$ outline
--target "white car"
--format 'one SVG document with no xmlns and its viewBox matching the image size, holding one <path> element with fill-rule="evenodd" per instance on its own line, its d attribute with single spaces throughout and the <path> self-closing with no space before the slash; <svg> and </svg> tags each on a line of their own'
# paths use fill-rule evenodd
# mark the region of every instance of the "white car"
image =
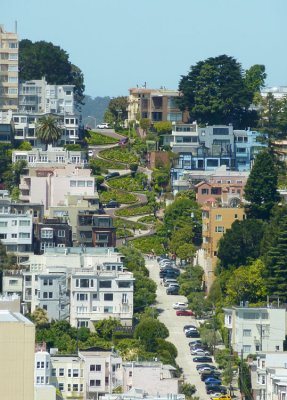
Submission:
<svg viewBox="0 0 287 400">
<path fill-rule="evenodd" d="M 204 356 L 210 356 L 210 353 L 209 352 L 202 349 L 193 349 L 195 350 L 191 350 L 191 354 L 193 355 Z"/>
<path fill-rule="evenodd" d="M 183 302 L 178 302 L 174 303 L 172 307 L 174 308 L 172 309 L 181 309 L 181 310 L 189 308 L 187 307 L 189 306 L 185 303 Z"/>
<path fill-rule="evenodd" d="M 107 123 L 100 123 L 102 124 L 98 124 L 97 127 L 97 128 L 102 129 L 108 129 L 109 128 L 109 124 Z"/>
</svg>

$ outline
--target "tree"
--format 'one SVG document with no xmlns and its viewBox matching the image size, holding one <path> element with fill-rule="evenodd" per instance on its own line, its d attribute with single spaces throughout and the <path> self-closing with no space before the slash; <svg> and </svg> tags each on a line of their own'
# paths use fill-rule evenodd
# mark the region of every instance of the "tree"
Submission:
<svg viewBox="0 0 287 400">
<path fill-rule="evenodd" d="M 169 121 L 159 121 L 161 122 L 156 122 L 154 125 L 154 129 L 155 129 L 158 135 L 168 134 L 172 132 L 172 123 Z"/>
<path fill-rule="evenodd" d="M 280 300 L 286 302 L 287 298 L 287 282 L 286 278 L 287 270 L 287 219 L 286 214 L 283 219 L 279 225 L 278 235 L 273 245 L 269 250 L 266 255 L 266 272 L 265 281 L 267 288 L 268 294 L 274 296 L 278 296 Z"/>
<path fill-rule="evenodd" d="M 252 94 L 260 93 L 260 90 L 264 87 L 264 83 L 267 76 L 265 72 L 265 67 L 266 66 L 257 64 L 252 66 L 247 70 L 245 72 L 245 84 L 246 86 L 250 91 Z"/>
<path fill-rule="evenodd" d="M 146 351 L 152 352 L 157 350 L 157 339 L 163 339 L 168 338 L 169 334 L 168 330 L 164 324 L 160 322 L 156 319 L 150 318 L 143 318 L 136 327 L 134 333 L 134 337 L 141 340 L 140 341 L 144 344 Z"/>
<path fill-rule="evenodd" d="M 30 142 L 24 141 L 22 142 L 21 142 L 18 149 L 21 150 L 25 150 L 27 151 L 32 150 L 32 146 Z"/>
<path fill-rule="evenodd" d="M 34 323 L 35 323 L 36 327 L 42 326 L 46 326 L 47 325 L 49 321 L 47 311 L 43 309 L 38 307 L 34 311 L 31 315 L 31 318 Z"/>
<path fill-rule="evenodd" d="M 181 386 L 181 388 L 180 393 L 184 394 L 188 400 L 194 393 L 195 393 L 197 389 L 196 389 L 195 385 L 194 385 L 187 383 L 183 383 Z"/>
<path fill-rule="evenodd" d="M 114 329 L 120 326 L 121 326 L 121 324 L 119 320 L 111 318 L 107 319 L 100 320 L 94 323 L 95 330 L 97 334 L 100 338 L 102 338 L 107 341 L 111 341 L 113 333 Z"/>
<path fill-rule="evenodd" d="M 110 112 L 112 116 L 112 121 L 110 122 L 120 123 L 124 122 L 127 119 L 128 115 L 127 113 L 128 101 L 126 96 L 120 96 L 114 98 L 110 100 L 108 107 L 108 111 Z"/>
<path fill-rule="evenodd" d="M 25 81 L 45 78 L 48 84 L 53 84 L 57 85 L 70 84 L 75 85 L 74 94 L 75 92 L 75 99 L 78 105 L 83 104 L 84 94 L 84 80 L 83 75 L 80 69 L 69 61 L 69 54 L 58 46 L 54 45 L 50 42 L 41 41 L 33 43 L 32 41 L 25 39 L 20 41 L 19 46 L 19 77 L 22 82 Z"/>
<path fill-rule="evenodd" d="M 279 202 L 280 196 L 277 191 L 278 181 L 278 169 L 274 155 L 269 149 L 260 152 L 256 157 L 254 165 L 251 171 L 244 190 L 245 194 L 244 197 L 249 203 L 246 207 L 246 212 L 250 218 L 256 218 L 265 220 L 269 219 L 271 211 L 274 205 Z"/>
<path fill-rule="evenodd" d="M 141 118 L 140 121 L 140 127 L 144 132 L 146 134 L 148 130 L 151 126 L 151 120 L 147 118 Z"/>
<path fill-rule="evenodd" d="M 248 301 L 253 304 L 261 301 L 265 298 L 267 293 L 265 284 L 263 276 L 265 267 L 262 261 L 258 259 L 249 265 L 240 267 L 234 271 L 226 285 L 226 305 L 232 305 L 230 304 L 236 305 L 243 301 Z"/>
<path fill-rule="evenodd" d="M 39 118 L 38 122 L 36 126 L 36 135 L 38 139 L 47 145 L 48 144 L 55 143 L 61 138 L 62 132 L 58 119 L 52 115 L 45 115 L 40 118 Z"/>
<path fill-rule="evenodd" d="M 248 260 L 256 260 L 260 255 L 260 244 L 263 236 L 265 224 L 260 220 L 247 219 L 242 221 L 237 220 L 233 222 L 232 226 L 226 232 L 219 242 L 217 255 L 220 261 L 219 267 L 219 272 L 223 269 L 232 269 L 232 267 L 237 267 L 247 264 Z"/>
<path fill-rule="evenodd" d="M 131 163 L 129 166 L 131 173 L 131 174 L 133 177 L 136 173 L 138 169 L 138 164 L 136 163 Z"/>
<path fill-rule="evenodd" d="M 253 81 L 251 71 L 247 74 L 248 78 L 246 81 L 241 65 L 233 58 L 226 55 L 221 55 L 217 57 L 198 62 L 195 66 L 191 66 L 190 72 L 186 76 L 182 76 L 179 85 L 179 89 L 183 95 L 178 100 L 181 110 L 189 110 L 190 120 L 196 120 L 200 123 L 205 124 L 227 124 L 231 123 L 237 128 L 243 128 L 254 125 L 258 113 L 248 110 L 254 96 L 254 86 L 257 90 L 258 85 L 252 84 Z"/>
<path fill-rule="evenodd" d="M 6 187 L 10 190 L 10 195 L 14 189 L 18 189 L 18 185 L 20 184 L 20 178 L 24 171 L 24 170 L 27 166 L 27 161 L 25 160 L 19 160 L 12 164 L 12 165 L 9 169 L 2 174 L 2 178 L 4 182 Z"/>
</svg>

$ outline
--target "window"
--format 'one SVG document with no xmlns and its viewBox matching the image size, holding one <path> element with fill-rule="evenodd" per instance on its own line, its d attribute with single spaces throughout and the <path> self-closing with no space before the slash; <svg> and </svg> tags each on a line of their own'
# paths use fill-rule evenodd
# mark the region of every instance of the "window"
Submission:
<svg viewBox="0 0 287 400">
<path fill-rule="evenodd" d="M 113 294 L 111 293 L 105 293 L 104 296 L 104 300 L 107 301 L 113 301 Z"/>
<path fill-rule="evenodd" d="M 73 391 L 78 392 L 79 391 L 78 388 L 78 384 L 73 384 Z"/>
<path fill-rule="evenodd" d="M 228 135 L 229 133 L 229 129 L 227 128 L 222 128 L 216 127 L 218 128 L 213 128 L 213 135 Z"/>
<path fill-rule="evenodd" d="M 71 384 L 68 384 L 68 388 L 67 391 L 70 392 L 71 390 Z"/>
<path fill-rule="evenodd" d="M 0 227 L 7 227 L 8 226 L 8 222 L 6 221 L 0 221 Z"/>
<path fill-rule="evenodd" d="M 82 288 L 88 288 L 90 287 L 89 280 L 90 279 L 80 279 L 79 281 L 80 285 L 78 285 Z"/>
<path fill-rule="evenodd" d="M 47 285 L 52 286 L 53 284 L 53 283 L 52 279 L 44 279 L 43 281 L 43 285 L 45 286 L 49 286 Z"/>
<path fill-rule="evenodd" d="M 60 377 L 64 376 L 64 368 L 59 368 L 59 376 L 62 376 Z"/>
<path fill-rule="evenodd" d="M 118 287 L 121 288 L 129 288 L 131 284 L 131 282 L 121 281 L 118 282 Z"/>
<path fill-rule="evenodd" d="M 19 238 L 26 239 L 30 238 L 30 233 L 22 232 L 19 233 Z"/>
<path fill-rule="evenodd" d="M 68 377 L 71 377 L 71 369 L 68 369 Z"/>
<path fill-rule="evenodd" d="M 275 350 L 278 351 L 280 350 L 280 347 L 279 346 L 275 346 Z"/>
<path fill-rule="evenodd" d="M 244 329 L 243 332 L 243 336 L 249 336 L 250 338 L 251 334 L 251 329 Z"/>
<path fill-rule="evenodd" d="M 204 195 L 208 195 L 209 193 L 209 189 L 208 189 L 204 188 L 206 189 L 201 189 L 201 194 Z"/>
<path fill-rule="evenodd" d="M 14 233 L 12 235 L 11 233 L 11 238 L 17 238 L 18 235 Z"/>
<path fill-rule="evenodd" d="M 224 227 L 222 226 L 216 226 L 215 228 L 215 232 L 220 233 L 224 233 Z"/>
<path fill-rule="evenodd" d="M 101 365 L 96 365 L 96 371 L 100 372 L 101 370 Z"/>
<path fill-rule="evenodd" d="M 14 49 L 18 48 L 18 43 L 16 42 L 9 42 L 9 47 L 10 49 Z"/>
<path fill-rule="evenodd" d="M 79 377 L 79 370 L 77 369 L 73 369 L 73 377 Z"/>
<path fill-rule="evenodd" d="M 246 353 L 250 353 L 251 349 L 251 345 L 243 345 L 243 352 Z"/>
<path fill-rule="evenodd" d="M 264 384 L 266 383 L 266 379 L 265 375 L 262 375 L 261 378 L 261 383 Z"/>
<path fill-rule="evenodd" d="M 215 217 L 216 221 L 222 221 L 222 215 L 218 214 L 216 214 L 216 219 Z"/>
<path fill-rule="evenodd" d="M 50 239 L 54 238 L 53 237 L 53 229 L 49 228 L 45 228 L 41 229 L 41 238 Z"/>
<path fill-rule="evenodd" d="M 85 187 L 85 181 L 78 181 L 77 184 L 78 187 Z"/>
<path fill-rule="evenodd" d="M 52 299 L 53 297 L 53 293 L 51 292 L 49 292 L 49 299 Z"/>
<path fill-rule="evenodd" d="M 90 385 L 91 387 L 95 386 L 95 380 L 90 380 Z"/>
<path fill-rule="evenodd" d="M 0 239 L 7 239 L 7 234 L 4 234 L 0 233 Z"/>
<path fill-rule="evenodd" d="M 95 365 L 92 365 L 91 363 L 90 367 L 90 371 L 95 371 Z"/>
<path fill-rule="evenodd" d="M 12 226 L 17 226 L 17 222 L 19 221 L 15 220 L 12 220 Z"/>
<path fill-rule="evenodd" d="M 217 167 L 219 164 L 219 160 L 217 159 L 207 159 L 207 167 Z"/>
<path fill-rule="evenodd" d="M 97 293 L 93 293 L 92 296 L 92 298 L 93 300 L 97 300 Z"/>
<path fill-rule="evenodd" d="M 48 298 L 48 292 L 43 292 L 43 298 L 46 299 Z"/>
<path fill-rule="evenodd" d="M 64 391 L 64 383 L 59 383 L 59 389 L 60 391 Z"/>
<path fill-rule="evenodd" d="M 70 180 L 70 187 L 76 187 L 76 181 L 72 180 L 71 182 Z"/>
<path fill-rule="evenodd" d="M 104 309 L 104 313 L 112 313 L 113 311 L 113 307 L 109 307 L 105 306 Z"/>
<path fill-rule="evenodd" d="M 56 368 L 52 368 L 51 375 L 51 376 L 55 377 L 56 375 Z"/>
<path fill-rule="evenodd" d="M 99 283 L 99 288 L 111 288 L 112 286 L 112 282 L 110 280 L 108 281 L 101 280 Z"/>
<path fill-rule="evenodd" d="M 129 377 L 132 377 L 132 371 L 129 371 Z"/>
<path fill-rule="evenodd" d="M 80 301 L 87 301 L 88 299 L 88 294 L 81 293 L 77 293 L 77 300 Z"/>
<path fill-rule="evenodd" d="M 96 385 L 94 386 L 100 386 L 101 385 L 101 381 L 100 380 L 96 380 Z"/>
<path fill-rule="evenodd" d="M 93 187 L 93 181 L 87 181 L 87 187 Z"/>
<path fill-rule="evenodd" d="M 58 237 L 65 237 L 65 230 L 58 230 Z"/>
<path fill-rule="evenodd" d="M 37 384 L 41 383 L 40 382 L 40 376 L 37 376 Z"/>
<path fill-rule="evenodd" d="M 122 304 L 124 304 L 128 302 L 127 295 L 128 294 L 124 293 L 122 295 Z"/>
</svg>

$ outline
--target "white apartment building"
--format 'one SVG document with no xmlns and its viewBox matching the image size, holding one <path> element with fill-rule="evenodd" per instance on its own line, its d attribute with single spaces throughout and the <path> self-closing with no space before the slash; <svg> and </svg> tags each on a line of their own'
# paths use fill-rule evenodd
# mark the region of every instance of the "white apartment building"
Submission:
<svg viewBox="0 0 287 400">
<path fill-rule="evenodd" d="M 131 362 L 123 362 L 123 391 L 126 392 L 133 388 L 144 390 L 147 394 L 154 396 L 170 394 L 175 395 L 179 394 L 179 379 L 175 376 L 176 368 L 170 365 L 165 365 L 159 362 L 138 362 L 135 361 Z"/>
<path fill-rule="evenodd" d="M 39 203 L 44 205 L 44 209 L 47 215 L 48 213 L 49 207 L 65 205 L 65 200 L 67 195 L 82 196 L 95 196 L 95 178 L 91 174 L 91 170 L 82 168 L 77 168 L 77 166 L 73 164 L 63 165 L 63 168 L 41 168 L 29 169 L 29 175 L 21 176 L 21 181 L 19 186 L 20 192 L 20 200 L 24 202 L 33 203 Z"/>
<path fill-rule="evenodd" d="M 286 312 L 285 308 L 259 307 L 250 307 L 242 305 L 240 307 L 224 308 L 225 327 L 229 330 L 230 343 L 234 351 L 241 355 L 242 351 L 244 357 L 257 352 L 262 352 L 283 351 L 283 344 L 286 334 Z"/>
<path fill-rule="evenodd" d="M 6 32 L 3 25 L 0 25 L 0 111 L 4 111 L 11 110 L 16 111 L 18 106 L 18 36 L 16 32 Z"/>
<path fill-rule="evenodd" d="M 147 400 L 185 400 L 185 395 L 181 394 L 177 395 L 174 395 L 167 393 L 164 395 L 150 395 L 143 389 L 138 389 L 134 388 L 126 392 L 119 394 L 105 394 L 107 395 L 101 397 L 101 400 L 138 400 L 142 399 Z"/>
<path fill-rule="evenodd" d="M 122 255 L 109 248 L 78 248 L 56 248 L 46 249 L 44 255 L 31 255 L 29 260 L 21 264 L 27 269 L 23 274 L 23 301 L 27 304 L 27 308 L 32 312 L 38 307 L 46 309 L 50 319 L 70 319 L 71 326 L 84 326 L 94 329 L 93 322 L 111 317 L 119 319 L 123 325 L 131 326 L 133 314 L 133 299 L 134 281 L 133 274 L 123 270 Z"/>
<path fill-rule="evenodd" d="M 34 148 L 31 150 L 26 151 L 24 150 L 12 150 L 12 163 L 22 160 L 26 161 L 28 167 L 55 167 L 67 164 L 71 164 L 79 166 L 85 166 L 87 162 L 86 152 L 80 151 L 69 151 L 62 147 L 53 147 L 50 143 L 46 151 L 41 148 Z"/>
<path fill-rule="evenodd" d="M 287 352 L 271 352 L 269 353 L 260 353 L 250 366 L 251 372 L 252 395 L 255 400 L 283 400 L 286 398 L 287 382 Z"/>
<path fill-rule="evenodd" d="M 22 298 L 23 290 L 23 271 L 11 269 L 12 270 L 5 270 L 3 271 L 2 280 L 2 292 L 8 295 L 9 296 L 13 296 L 11 295 L 15 294 Z"/>
<path fill-rule="evenodd" d="M 30 214 L 20 214 L 0 213 L 0 238 L 1 242 L 6 248 L 7 252 L 13 252 L 17 253 L 22 252 L 32 252 L 32 240 L 33 216 Z"/>
</svg>

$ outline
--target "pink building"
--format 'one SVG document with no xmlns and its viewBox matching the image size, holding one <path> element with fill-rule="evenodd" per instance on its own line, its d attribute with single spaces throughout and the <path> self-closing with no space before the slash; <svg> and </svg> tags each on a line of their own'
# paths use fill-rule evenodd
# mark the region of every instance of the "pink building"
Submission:
<svg viewBox="0 0 287 400">
<path fill-rule="evenodd" d="M 196 199 L 198 203 L 203 204 L 209 201 L 213 202 L 217 201 L 225 205 L 232 205 L 232 202 L 236 201 L 240 203 L 243 199 L 244 195 L 244 187 L 246 183 L 246 179 L 238 179 L 222 183 L 222 180 L 214 181 L 203 181 L 195 185 L 194 188 L 196 192 Z"/>
<path fill-rule="evenodd" d="M 91 174 L 91 170 L 78 168 L 74 165 L 69 164 L 61 168 L 29 168 L 29 175 L 22 176 L 19 187 L 20 191 L 20 200 L 30 203 L 40 203 L 44 205 L 44 210 L 47 211 L 50 206 L 61 206 L 65 205 L 66 197 L 67 195 L 86 196 L 95 196 L 95 178 Z"/>
</svg>

